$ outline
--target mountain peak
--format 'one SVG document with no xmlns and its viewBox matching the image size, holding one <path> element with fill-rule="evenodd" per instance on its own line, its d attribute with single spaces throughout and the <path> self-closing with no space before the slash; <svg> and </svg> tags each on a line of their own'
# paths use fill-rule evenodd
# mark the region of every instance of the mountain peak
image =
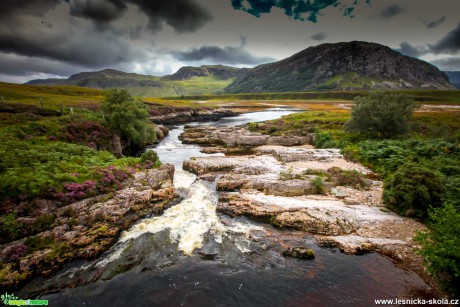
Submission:
<svg viewBox="0 0 460 307">
<path fill-rule="evenodd" d="M 170 81 L 177 80 L 187 80 L 194 77 L 204 77 L 213 76 L 219 79 L 225 80 L 239 76 L 241 74 L 247 70 L 246 68 L 238 68 L 222 65 L 203 65 L 199 67 L 187 66 L 182 67 L 174 74 L 162 77 L 162 80 Z"/>
<path fill-rule="evenodd" d="M 375 43 L 360 41 L 350 41 L 352 42 L 329 43 L 307 48 L 281 61 L 260 65 L 249 71 L 235 80 L 225 91 L 229 93 L 256 92 L 272 92 L 322 90 L 358 90 L 381 89 L 453 89 L 447 75 L 434 66 L 418 59 L 406 56 L 386 46 Z"/>
</svg>

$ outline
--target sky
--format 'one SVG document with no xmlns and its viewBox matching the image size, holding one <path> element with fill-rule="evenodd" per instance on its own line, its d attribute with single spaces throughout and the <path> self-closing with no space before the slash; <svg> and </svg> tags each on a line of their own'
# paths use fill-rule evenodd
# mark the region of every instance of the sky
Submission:
<svg viewBox="0 0 460 307">
<path fill-rule="evenodd" d="M 63 78 L 84 71 L 94 71 L 109 68 L 130 72 L 160 76 L 174 73 L 181 67 L 220 64 L 238 67 L 250 67 L 283 59 L 309 47 L 321 44 L 357 40 L 383 44 L 403 53 L 432 63 L 442 70 L 460 70 L 460 0 L 455 0 L 212 0 L 0 0 L 0 81 L 19 83 L 41 78 Z"/>
</svg>

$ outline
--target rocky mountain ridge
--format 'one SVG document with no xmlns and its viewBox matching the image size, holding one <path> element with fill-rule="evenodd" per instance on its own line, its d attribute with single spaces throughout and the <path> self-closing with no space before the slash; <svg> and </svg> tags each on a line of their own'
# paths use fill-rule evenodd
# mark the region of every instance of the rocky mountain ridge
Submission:
<svg viewBox="0 0 460 307">
<path fill-rule="evenodd" d="M 415 58 L 406 56 L 386 46 L 374 43 L 356 41 L 331 44 L 323 44 L 308 48 L 286 59 L 272 63 L 259 65 L 238 78 L 225 89 L 226 93 L 269 92 L 281 92 L 319 90 L 360 90 L 383 89 L 432 89 L 445 90 L 454 88 L 449 82 L 448 76 L 433 65 Z"/>
</svg>

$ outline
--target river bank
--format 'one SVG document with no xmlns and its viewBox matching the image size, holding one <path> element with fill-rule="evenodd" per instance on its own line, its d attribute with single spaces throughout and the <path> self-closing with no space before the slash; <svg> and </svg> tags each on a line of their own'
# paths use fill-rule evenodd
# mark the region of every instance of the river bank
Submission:
<svg viewBox="0 0 460 307">
<path fill-rule="evenodd" d="M 152 214 L 160 214 L 167 208 L 174 204 L 175 197 L 173 184 L 174 166 L 166 164 L 157 168 L 135 173 L 132 178 L 124 182 L 122 188 L 111 193 L 103 194 L 64 206 L 56 207 L 51 202 L 44 200 L 35 204 L 41 205 L 40 212 L 53 214 L 53 220 L 50 226 L 44 231 L 36 234 L 32 237 L 28 237 L 1 245 L 0 258 L 5 261 L 2 273 L 0 286 L 5 289 L 11 290 L 18 286 L 25 281 L 37 275 L 48 276 L 68 262 L 77 259 L 95 259 L 114 244 L 122 231 L 129 228 L 139 219 Z M 19 222 L 26 224 L 32 224 L 36 222 L 36 217 L 20 217 Z M 28 255 L 22 258 L 20 252 L 25 253 L 25 249 L 29 249 Z"/>
<path fill-rule="evenodd" d="M 388 256 L 401 266 L 418 274 L 433 288 L 434 292 L 439 293 L 438 284 L 431 275 L 427 273 L 423 260 L 415 251 L 419 247 L 413 240 L 416 233 L 427 228 L 414 219 L 399 216 L 385 207 L 382 201 L 383 184 L 371 170 L 359 164 L 345 160 L 338 149 L 315 149 L 312 145 L 315 140 L 314 134 L 309 134 L 304 137 L 295 136 L 287 137 L 266 135 L 249 131 L 244 126 L 236 127 L 207 127 L 187 127 L 179 137 L 186 143 L 204 146 L 200 151 L 208 153 L 226 153 L 226 156 L 193 158 L 184 162 L 184 169 L 194 173 L 200 178 L 214 183 L 219 194 L 217 210 L 233 217 L 244 216 L 284 229 L 302 231 L 312 235 L 319 246 L 338 249 L 345 254 L 363 254 L 375 252 Z M 235 153 L 241 153 L 236 156 L 231 155 Z"/>
</svg>

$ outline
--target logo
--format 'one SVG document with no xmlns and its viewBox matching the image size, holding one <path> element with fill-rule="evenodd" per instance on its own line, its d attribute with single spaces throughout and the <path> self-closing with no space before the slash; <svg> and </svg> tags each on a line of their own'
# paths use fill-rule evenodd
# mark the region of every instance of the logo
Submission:
<svg viewBox="0 0 460 307">
<path fill-rule="evenodd" d="M 26 300 L 18 299 L 15 295 L 6 293 L 1 295 L 1 299 L 3 303 L 4 304 L 8 306 L 47 306 L 48 304 L 48 300 Z"/>
</svg>

